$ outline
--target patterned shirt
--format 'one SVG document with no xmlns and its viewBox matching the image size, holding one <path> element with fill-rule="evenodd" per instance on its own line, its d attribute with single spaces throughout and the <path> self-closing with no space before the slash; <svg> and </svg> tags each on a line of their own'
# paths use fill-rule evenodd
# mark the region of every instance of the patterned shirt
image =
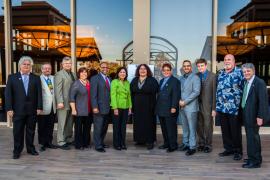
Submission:
<svg viewBox="0 0 270 180">
<path fill-rule="evenodd" d="M 240 106 L 242 94 L 244 83 L 244 79 L 243 74 L 241 69 L 237 67 L 235 67 L 231 72 L 227 73 L 224 69 L 219 72 L 217 81 L 216 102 L 216 111 L 233 115 L 238 115 L 238 111 Z"/>
</svg>

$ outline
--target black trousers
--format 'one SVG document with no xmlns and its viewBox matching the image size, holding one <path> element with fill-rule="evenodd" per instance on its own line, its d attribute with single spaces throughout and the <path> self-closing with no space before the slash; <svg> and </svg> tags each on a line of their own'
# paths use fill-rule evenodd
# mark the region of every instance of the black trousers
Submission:
<svg viewBox="0 0 270 180">
<path fill-rule="evenodd" d="M 110 118 L 110 113 L 108 114 L 101 114 L 97 113 L 99 114 L 93 114 L 94 131 L 93 136 L 95 137 L 93 137 L 96 149 L 103 148 L 104 142 L 105 137 L 107 133 L 108 125 Z"/>
<path fill-rule="evenodd" d="M 35 150 L 35 148 L 33 144 L 35 132 L 36 124 L 36 115 L 18 115 L 14 114 L 13 121 L 13 130 L 14 144 L 14 148 L 13 153 L 15 154 L 19 154 L 22 152 L 24 145 L 24 132 L 25 134 L 25 138 L 27 151 L 29 152 Z"/>
<path fill-rule="evenodd" d="M 249 161 L 255 164 L 261 164 L 262 162 L 261 149 L 261 145 L 259 131 L 259 127 L 249 127 L 245 126 L 246 135 L 247 143 L 247 153 Z"/>
<path fill-rule="evenodd" d="M 217 114 L 217 118 L 219 118 L 221 124 L 222 136 L 224 149 L 231 152 L 238 153 L 242 154 L 242 141 L 241 124 L 240 120 L 237 115 L 233 115 L 225 113 L 218 112 Z"/>
<path fill-rule="evenodd" d="M 55 119 L 55 115 L 53 111 L 53 109 L 49 115 L 39 115 L 37 116 L 38 124 L 38 138 L 39 144 L 43 145 L 43 146 L 51 144 L 53 139 L 54 123 Z"/>
<path fill-rule="evenodd" d="M 89 147 L 91 139 L 91 127 L 93 119 L 92 113 L 87 116 L 77 116 L 75 120 L 75 148 L 78 149 L 84 147 Z"/>
<path fill-rule="evenodd" d="M 126 126 L 128 118 L 128 109 L 118 109 L 118 115 L 113 115 L 113 143 L 114 147 L 119 147 L 126 146 Z"/>
<path fill-rule="evenodd" d="M 159 116 L 160 123 L 163 137 L 164 141 L 164 145 L 167 146 L 171 149 L 176 149 L 178 147 L 177 140 L 177 116 L 161 117 Z"/>
</svg>

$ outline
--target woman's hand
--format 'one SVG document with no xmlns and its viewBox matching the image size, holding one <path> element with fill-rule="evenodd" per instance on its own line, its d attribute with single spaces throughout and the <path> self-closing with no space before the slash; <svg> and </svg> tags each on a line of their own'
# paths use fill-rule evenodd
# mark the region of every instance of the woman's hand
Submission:
<svg viewBox="0 0 270 180">
<path fill-rule="evenodd" d="M 114 115 L 118 116 L 119 114 L 119 113 L 118 109 L 114 109 Z"/>
</svg>

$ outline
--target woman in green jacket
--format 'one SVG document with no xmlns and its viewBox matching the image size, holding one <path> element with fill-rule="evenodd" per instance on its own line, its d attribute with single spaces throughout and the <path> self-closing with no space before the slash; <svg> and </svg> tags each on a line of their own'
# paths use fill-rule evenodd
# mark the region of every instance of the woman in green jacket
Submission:
<svg viewBox="0 0 270 180">
<path fill-rule="evenodd" d="M 128 115 L 131 113 L 131 109 L 132 105 L 131 100 L 130 85 L 127 79 L 128 73 L 127 75 L 127 70 L 125 67 L 121 67 L 117 69 L 116 79 L 112 81 L 111 86 L 111 106 L 113 110 L 113 144 L 115 149 L 117 150 L 121 150 L 121 149 L 125 150 L 127 149 L 125 141 L 126 137 L 126 124 L 128 119 Z"/>
</svg>

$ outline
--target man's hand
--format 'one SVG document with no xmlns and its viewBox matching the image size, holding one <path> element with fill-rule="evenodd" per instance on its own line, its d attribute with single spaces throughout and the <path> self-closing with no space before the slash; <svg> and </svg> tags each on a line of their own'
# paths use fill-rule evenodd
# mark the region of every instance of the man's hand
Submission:
<svg viewBox="0 0 270 180">
<path fill-rule="evenodd" d="M 215 117 L 216 115 L 216 111 L 212 110 L 212 117 Z"/>
<path fill-rule="evenodd" d="M 93 108 L 93 113 L 95 114 L 99 113 L 99 112 L 98 108 Z"/>
<path fill-rule="evenodd" d="M 63 103 L 59 103 L 58 105 L 57 103 L 57 109 L 63 109 L 64 108 L 64 104 Z"/>
<path fill-rule="evenodd" d="M 42 111 L 43 110 L 37 109 L 37 115 L 40 115 Z"/>
<path fill-rule="evenodd" d="M 185 102 L 182 100 L 180 100 L 179 103 L 180 107 L 184 107 L 185 106 Z"/>
<path fill-rule="evenodd" d="M 128 114 L 131 115 L 132 113 L 132 109 L 130 107 L 129 110 Z"/>
<path fill-rule="evenodd" d="M 7 111 L 7 115 L 11 118 L 13 117 L 14 113 L 11 109 L 10 111 Z"/>
<path fill-rule="evenodd" d="M 175 108 L 171 108 L 171 113 L 176 113 L 176 109 Z"/>
<path fill-rule="evenodd" d="M 76 110 L 72 110 L 72 115 L 76 116 L 77 115 L 77 111 Z"/>
<path fill-rule="evenodd" d="M 263 124 L 263 119 L 259 118 L 255 119 L 257 120 L 257 124 L 258 126 L 262 126 Z"/>
<path fill-rule="evenodd" d="M 119 113 L 118 109 L 114 109 L 114 115 L 117 116 L 119 115 Z"/>
</svg>

